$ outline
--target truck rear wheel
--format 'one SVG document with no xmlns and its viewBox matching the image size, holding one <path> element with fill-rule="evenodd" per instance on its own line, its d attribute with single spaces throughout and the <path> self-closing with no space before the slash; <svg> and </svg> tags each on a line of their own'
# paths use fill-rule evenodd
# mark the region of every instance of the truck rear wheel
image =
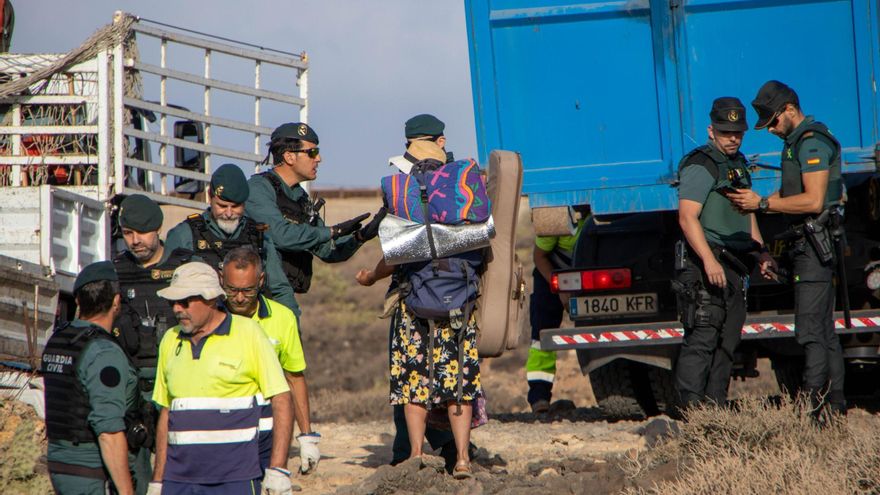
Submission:
<svg viewBox="0 0 880 495">
<path fill-rule="evenodd" d="M 617 359 L 605 365 L 594 370 L 589 373 L 592 388 L 598 404 L 604 415 L 611 419 L 641 419 L 658 414 L 657 407 L 651 389 L 649 374 L 650 367 L 643 364 L 622 359 Z"/>
<path fill-rule="evenodd" d="M 675 387 L 674 372 L 663 368 L 655 367 L 649 367 L 648 374 L 651 389 L 658 412 L 673 416 L 677 413 L 678 401 L 678 394 Z"/>
</svg>

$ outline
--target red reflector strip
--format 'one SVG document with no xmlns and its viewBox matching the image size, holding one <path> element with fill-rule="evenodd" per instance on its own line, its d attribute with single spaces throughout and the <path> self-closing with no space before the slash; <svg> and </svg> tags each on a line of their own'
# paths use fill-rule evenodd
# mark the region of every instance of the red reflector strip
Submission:
<svg viewBox="0 0 880 495">
<path fill-rule="evenodd" d="M 681 327 L 672 328 L 633 330 L 624 330 L 596 333 L 587 332 L 570 335 L 556 335 L 552 337 L 554 344 L 561 345 L 589 344 L 615 342 L 626 342 L 648 340 L 679 339 L 685 334 Z M 742 335 L 757 335 L 767 332 L 786 333 L 790 334 L 795 332 L 794 323 L 787 323 L 770 322 L 766 323 L 755 323 L 743 325 Z M 852 326 L 856 328 L 873 327 L 880 327 L 880 317 L 852 318 Z M 845 329 L 844 320 L 840 319 L 835 321 L 836 328 Z"/>
</svg>

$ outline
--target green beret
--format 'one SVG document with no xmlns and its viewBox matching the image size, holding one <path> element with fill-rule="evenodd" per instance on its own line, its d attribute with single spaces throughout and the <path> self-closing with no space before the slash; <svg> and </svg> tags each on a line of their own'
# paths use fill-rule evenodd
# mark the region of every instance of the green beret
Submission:
<svg viewBox="0 0 880 495">
<path fill-rule="evenodd" d="M 120 205 L 118 219 L 119 226 L 123 228 L 128 228 L 142 233 L 158 231 L 161 228 L 164 218 L 162 210 L 156 202 L 146 196 L 139 194 L 135 194 L 125 198 Z"/>
<path fill-rule="evenodd" d="M 439 136 L 443 135 L 445 127 L 444 123 L 434 116 L 429 114 L 421 114 L 407 120 L 405 124 L 405 137 L 408 139 L 424 136 Z"/>
<path fill-rule="evenodd" d="M 211 183 L 211 191 L 213 195 L 223 200 L 238 204 L 244 203 L 248 199 L 249 193 L 249 188 L 246 177 L 243 172 L 237 165 L 231 164 L 223 164 L 212 174 Z"/>
<path fill-rule="evenodd" d="M 319 144 L 319 139 L 316 133 L 308 124 L 298 122 L 294 123 L 285 123 L 278 127 L 272 132 L 270 140 L 275 141 L 286 138 L 292 138 L 310 142 L 316 145 Z"/>
<path fill-rule="evenodd" d="M 104 280 L 113 281 L 118 281 L 117 273 L 111 261 L 99 261 L 91 264 L 82 269 L 76 278 L 73 289 L 74 293 L 84 286 L 90 283 Z"/>
</svg>

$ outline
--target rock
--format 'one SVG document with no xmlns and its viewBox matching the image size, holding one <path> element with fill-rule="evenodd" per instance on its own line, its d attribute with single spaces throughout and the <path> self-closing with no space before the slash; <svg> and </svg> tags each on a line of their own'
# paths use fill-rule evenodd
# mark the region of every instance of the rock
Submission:
<svg viewBox="0 0 880 495">
<path fill-rule="evenodd" d="M 540 472 L 537 477 L 555 476 L 559 476 L 559 473 L 553 468 L 547 467 L 540 471 Z"/>
<path fill-rule="evenodd" d="M 574 411 L 577 409 L 573 401 L 569 400 L 557 400 L 550 405 L 548 412 L 548 414 L 552 415 L 556 415 Z"/>
<path fill-rule="evenodd" d="M 657 417 L 648 422 L 644 427 L 637 429 L 637 433 L 644 436 L 646 443 L 649 447 L 653 447 L 663 439 L 675 436 L 680 433 L 680 428 L 677 422 L 665 417 Z"/>
</svg>

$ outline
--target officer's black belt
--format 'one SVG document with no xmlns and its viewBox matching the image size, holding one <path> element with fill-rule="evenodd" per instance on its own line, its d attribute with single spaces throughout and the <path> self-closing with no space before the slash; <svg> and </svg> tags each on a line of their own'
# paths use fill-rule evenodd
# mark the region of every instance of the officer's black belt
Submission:
<svg viewBox="0 0 880 495">
<path fill-rule="evenodd" d="M 48 469 L 51 474 L 56 474 L 76 476 L 94 479 L 105 480 L 109 479 L 107 474 L 104 468 L 91 468 L 83 466 L 64 463 L 56 461 L 48 461 L 47 463 Z"/>
</svg>

